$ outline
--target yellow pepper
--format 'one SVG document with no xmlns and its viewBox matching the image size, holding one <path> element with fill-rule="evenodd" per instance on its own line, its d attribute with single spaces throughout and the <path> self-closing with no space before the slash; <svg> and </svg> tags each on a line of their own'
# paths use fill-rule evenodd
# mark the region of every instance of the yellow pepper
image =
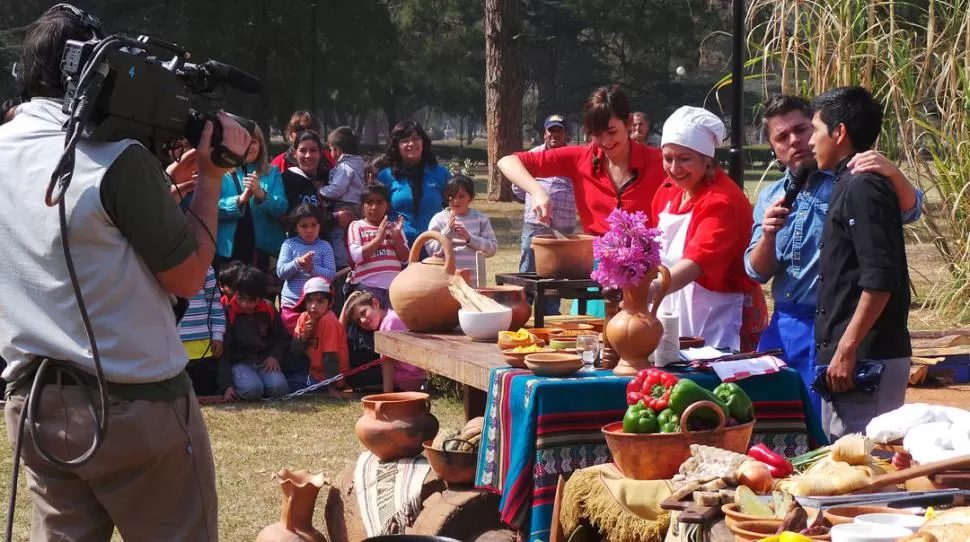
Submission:
<svg viewBox="0 0 970 542">
<path fill-rule="evenodd" d="M 758 542 L 780 542 L 780 535 L 773 535 L 768 537 L 760 539 Z"/>
<path fill-rule="evenodd" d="M 779 537 L 778 542 L 812 542 L 811 538 L 807 536 L 801 534 L 788 531 L 784 531 Z"/>
</svg>

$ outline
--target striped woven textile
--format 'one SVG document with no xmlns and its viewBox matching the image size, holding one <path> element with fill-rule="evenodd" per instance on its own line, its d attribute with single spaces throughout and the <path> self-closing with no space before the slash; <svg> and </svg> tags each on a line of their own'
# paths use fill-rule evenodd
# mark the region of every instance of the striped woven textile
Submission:
<svg viewBox="0 0 970 542">
<path fill-rule="evenodd" d="M 500 509 L 503 521 L 528 535 L 528 541 L 548 540 L 556 484 L 560 475 L 567 477 L 575 470 L 612 461 L 600 429 L 605 425 L 621 419 L 625 411 L 625 387 L 630 377 L 617 377 L 607 370 L 566 378 L 539 378 L 530 371 L 512 368 L 499 368 L 491 371 L 482 444 L 476 478 L 476 486 L 502 495 Z M 738 383 L 753 399 L 757 419 L 751 443 L 764 442 L 780 453 L 793 456 L 827 442 L 816 414 L 807 406 L 807 391 L 796 371 L 786 369 L 778 373 L 745 379 Z M 684 374 L 710 390 L 721 382 L 709 372 Z"/>
</svg>

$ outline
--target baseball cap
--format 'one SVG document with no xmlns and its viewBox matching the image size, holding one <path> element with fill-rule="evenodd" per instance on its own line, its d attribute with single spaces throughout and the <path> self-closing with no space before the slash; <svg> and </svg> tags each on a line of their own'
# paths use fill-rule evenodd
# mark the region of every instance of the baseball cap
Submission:
<svg viewBox="0 0 970 542">
<path fill-rule="evenodd" d="M 544 122 L 544 129 L 548 129 L 551 127 L 558 127 L 566 129 L 565 120 L 563 116 L 558 114 L 554 114 L 547 117 Z"/>
<path fill-rule="evenodd" d="M 305 310 L 304 302 L 306 297 L 312 293 L 322 293 L 327 294 L 332 301 L 333 295 L 331 289 L 331 283 L 322 277 L 312 277 L 305 282 L 300 299 L 294 307 L 294 311 L 301 312 Z"/>
</svg>

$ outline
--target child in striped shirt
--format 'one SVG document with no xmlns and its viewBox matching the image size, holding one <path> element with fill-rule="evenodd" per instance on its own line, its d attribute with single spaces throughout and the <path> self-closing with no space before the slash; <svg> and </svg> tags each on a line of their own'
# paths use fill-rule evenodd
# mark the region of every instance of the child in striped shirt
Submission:
<svg viewBox="0 0 970 542">
<path fill-rule="evenodd" d="M 217 369 L 215 359 L 222 355 L 224 334 L 226 322 L 225 312 L 222 306 L 214 269 L 210 266 L 207 271 L 203 287 L 198 293 L 189 300 L 188 308 L 178 325 L 180 339 L 188 353 L 189 363 L 185 369 L 192 381 L 196 396 L 214 395 L 217 391 L 216 378 Z"/>
<path fill-rule="evenodd" d="M 390 198 L 387 187 L 379 183 L 373 183 L 365 188 L 361 200 L 363 219 L 351 222 L 348 232 L 348 248 L 354 268 L 349 280 L 352 290 L 362 290 L 372 293 L 385 307 L 389 306 L 388 288 L 393 279 L 400 273 L 403 263 L 407 261 L 409 256 L 409 248 L 403 232 L 403 218 L 399 217 L 397 222 L 389 222 L 387 216 Z"/>
<path fill-rule="evenodd" d="M 300 313 L 293 308 L 302 296 L 304 284 L 312 277 L 319 276 L 333 282 L 336 270 L 333 251 L 330 244 L 320 238 L 322 214 L 319 208 L 308 203 L 300 203 L 288 216 L 291 227 L 290 235 L 282 244 L 277 265 L 277 275 L 284 282 L 281 294 L 281 315 L 285 327 L 292 336 Z"/>
<path fill-rule="evenodd" d="M 446 208 L 433 216 L 427 230 L 439 232 L 451 240 L 457 268 L 471 270 L 470 284 L 476 287 L 485 287 L 486 277 L 477 277 L 477 261 L 476 252 L 480 252 L 487 258 L 494 256 L 497 250 L 497 239 L 487 215 L 469 208 L 475 196 L 474 183 L 470 177 L 463 175 L 455 175 L 448 180 L 444 195 Z M 430 241 L 425 245 L 431 255 L 439 255 L 443 249 L 437 241 Z"/>
</svg>

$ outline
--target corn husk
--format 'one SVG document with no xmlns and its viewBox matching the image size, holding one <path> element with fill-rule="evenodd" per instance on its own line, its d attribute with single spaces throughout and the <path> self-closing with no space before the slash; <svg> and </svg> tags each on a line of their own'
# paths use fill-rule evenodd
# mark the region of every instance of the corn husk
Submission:
<svg viewBox="0 0 970 542">
<path fill-rule="evenodd" d="M 871 453 L 874 447 L 873 442 L 863 435 L 858 433 L 843 436 L 832 445 L 831 453 L 831 457 L 834 461 L 847 463 L 850 465 L 866 465 L 871 463 Z"/>
<path fill-rule="evenodd" d="M 862 465 L 851 465 L 845 462 L 833 460 L 831 456 L 823 459 L 803 474 L 793 476 L 778 482 L 776 489 L 797 496 L 826 496 L 843 495 L 864 487 L 875 476 L 877 471 L 872 466 Z"/>
</svg>

